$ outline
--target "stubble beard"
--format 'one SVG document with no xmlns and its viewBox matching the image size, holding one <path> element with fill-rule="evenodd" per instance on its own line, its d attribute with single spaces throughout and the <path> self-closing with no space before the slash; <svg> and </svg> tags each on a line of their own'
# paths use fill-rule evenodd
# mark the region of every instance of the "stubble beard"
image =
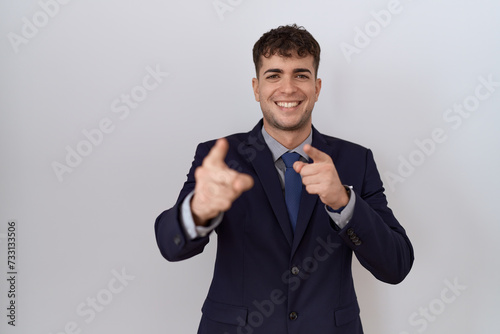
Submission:
<svg viewBox="0 0 500 334">
<path fill-rule="evenodd" d="M 299 120 L 296 124 L 289 125 L 285 125 L 281 123 L 269 112 L 263 112 L 263 116 L 266 121 L 271 127 L 281 131 L 294 132 L 302 129 L 308 126 L 310 122 L 312 111 L 306 111 Z"/>
</svg>

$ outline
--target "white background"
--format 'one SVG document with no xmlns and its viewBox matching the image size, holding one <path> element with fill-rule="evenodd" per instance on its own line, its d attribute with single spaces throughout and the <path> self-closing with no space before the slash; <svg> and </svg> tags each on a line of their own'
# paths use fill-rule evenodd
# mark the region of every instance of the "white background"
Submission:
<svg viewBox="0 0 500 334">
<path fill-rule="evenodd" d="M 386 187 L 389 204 L 413 241 L 416 257 L 414 267 L 405 281 L 396 287 L 380 283 L 354 261 L 354 273 L 365 332 L 389 334 L 439 333 L 498 333 L 500 267 L 498 259 L 500 166 L 498 125 L 500 121 L 500 1 L 461 1 L 401 0 L 383 27 L 372 15 L 388 9 L 389 1 L 308 1 L 220 0 L 218 13 L 213 0 L 173 1 L 90 1 L 74 0 L 66 4 L 44 0 L 49 16 L 37 1 L 0 1 L 0 333 L 195 333 L 212 273 L 215 245 L 212 241 L 202 255 L 177 264 L 164 261 L 155 244 L 153 225 L 156 216 L 174 204 L 192 160 L 197 143 L 252 128 L 262 116 L 254 97 L 250 87 L 254 71 L 250 49 L 263 32 L 283 24 L 295 23 L 305 26 L 323 46 L 319 73 L 324 87 L 313 114 L 313 124 L 323 133 L 353 141 L 372 149 Z M 7 222 L 17 221 L 16 282 L 16 327 L 7 324 Z M 114 112 L 123 94 L 138 93 L 149 68 L 168 74 L 127 114 Z M 79 147 L 87 156 L 58 177 L 53 164 L 66 165 L 68 150 Z M 89 148 L 83 131 L 96 129 L 107 118 L 113 128 Z M 446 110 L 469 102 L 467 118 Z M 497 86 L 478 88 L 483 100 L 475 97 L 481 78 L 495 82 Z M 429 143 L 434 129 L 441 129 L 440 142 Z M 118 271 L 128 277 L 122 285 L 114 277 Z M 347 54 L 341 50 L 349 43 L 358 53 Z M 88 304 L 93 298 L 97 300 L 99 313 Z M 358 33 L 370 28 L 368 40 Z M 427 143 L 425 153 L 415 142 Z M 399 175 L 397 183 L 387 177 Z"/>
</svg>

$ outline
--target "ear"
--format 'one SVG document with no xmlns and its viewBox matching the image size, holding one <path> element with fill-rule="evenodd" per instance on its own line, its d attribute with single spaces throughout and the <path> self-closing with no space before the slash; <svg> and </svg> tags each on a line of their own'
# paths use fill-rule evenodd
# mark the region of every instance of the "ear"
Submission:
<svg viewBox="0 0 500 334">
<path fill-rule="evenodd" d="M 260 102 L 259 85 L 259 79 L 255 78 L 253 78 L 252 81 L 252 85 L 255 98 L 256 101 L 259 102 Z"/>
<path fill-rule="evenodd" d="M 315 92 L 316 97 L 316 101 L 318 100 L 322 85 L 322 81 L 319 77 L 318 79 L 316 79 L 315 87 L 316 93 Z"/>
</svg>

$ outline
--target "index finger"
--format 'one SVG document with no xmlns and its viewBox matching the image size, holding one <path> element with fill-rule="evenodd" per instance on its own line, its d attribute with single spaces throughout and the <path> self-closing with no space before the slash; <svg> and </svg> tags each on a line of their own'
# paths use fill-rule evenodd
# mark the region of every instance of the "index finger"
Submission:
<svg viewBox="0 0 500 334">
<path fill-rule="evenodd" d="M 214 165 L 219 165 L 224 164 L 224 160 L 227 154 L 229 148 L 229 144 L 225 138 L 221 138 L 217 140 L 215 144 L 211 149 L 208 154 L 203 161 L 203 164 Z"/>
<path fill-rule="evenodd" d="M 315 162 L 327 162 L 331 160 L 330 156 L 316 148 L 308 144 L 307 144 L 305 145 L 304 146 L 304 152 Z"/>
</svg>

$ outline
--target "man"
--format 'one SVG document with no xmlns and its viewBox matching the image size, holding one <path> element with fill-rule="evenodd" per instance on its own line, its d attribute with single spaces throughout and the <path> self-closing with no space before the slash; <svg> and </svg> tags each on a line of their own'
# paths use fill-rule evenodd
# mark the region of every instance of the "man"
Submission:
<svg viewBox="0 0 500 334">
<path fill-rule="evenodd" d="M 253 48 L 256 76 L 252 81 L 255 98 L 260 104 L 264 118 L 251 131 L 200 144 L 186 181 L 175 206 L 159 215 L 155 224 L 157 242 L 162 255 L 169 261 L 183 260 L 202 252 L 213 230 L 217 231 L 217 253 L 213 279 L 204 306 L 198 334 L 270 333 L 339 333 L 352 334 L 363 333 L 350 267 L 353 251 L 364 267 L 380 280 L 392 284 L 401 283 L 413 264 L 413 250 L 405 231 L 388 208 L 382 185 L 371 151 L 358 145 L 319 133 L 312 125 L 311 114 L 321 89 L 321 80 L 317 76 L 321 47 L 305 29 L 294 25 L 279 27 L 264 34 Z"/>
</svg>

